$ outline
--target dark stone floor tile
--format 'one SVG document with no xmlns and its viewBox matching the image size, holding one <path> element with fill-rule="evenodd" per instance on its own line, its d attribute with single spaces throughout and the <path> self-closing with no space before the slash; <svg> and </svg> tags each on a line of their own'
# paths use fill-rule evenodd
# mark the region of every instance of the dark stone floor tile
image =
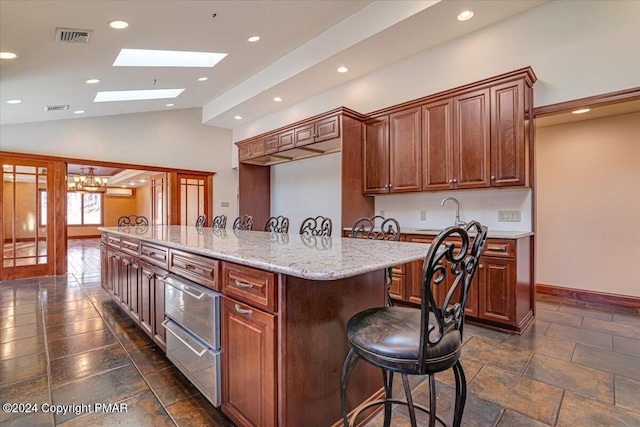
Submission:
<svg viewBox="0 0 640 427">
<path fill-rule="evenodd" d="M 0 424 L 4 427 L 51 427 L 55 426 L 54 421 L 53 414 L 46 412 L 39 411 L 26 414 L 21 414 L 21 416 L 5 421 L 0 416 Z"/>
<path fill-rule="evenodd" d="M 84 309 L 92 309 L 93 305 L 90 300 L 86 299 L 80 299 L 82 300 L 71 301 L 53 304 L 44 304 L 44 311 L 46 315 L 57 314 L 69 311 Z"/>
<path fill-rule="evenodd" d="M 482 399 L 492 402 L 502 407 L 510 409 L 547 424 L 551 425 L 555 424 L 557 414 L 562 398 L 563 390 L 557 387 L 524 376 L 516 375 L 504 370 L 490 366 L 485 366 L 469 384 L 468 391 Z"/>
<path fill-rule="evenodd" d="M 549 311 L 558 311 L 559 308 L 561 304 L 557 302 L 541 300 L 539 300 L 535 303 L 538 309 L 543 309 Z"/>
<path fill-rule="evenodd" d="M 392 410 L 391 416 L 391 420 L 390 425 L 394 427 L 411 427 L 410 419 L 405 415 L 401 413 L 397 410 Z M 366 427 L 384 427 L 384 411 L 378 413 L 373 419 L 366 424 Z M 423 427 L 420 424 L 419 427 Z"/>
<path fill-rule="evenodd" d="M 130 351 L 129 355 L 133 362 L 143 375 L 164 369 L 172 365 L 172 364 L 161 349 L 155 345 L 151 345 L 135 350 Z"/>
<path fill-rule="evenodd" d="M 616 375 L 615 378 L 615 405 L 635 412 L 640 413 L 640 381 Z"/>
<path fill-rule="evenodd" d="M 590 368 L 574 363 L 563 361 L 542 355 L 534 355 L 524 374 L 525 375 L 554 386 L 586 395 L 594 398 L 600 401 L 612 404 L 614 403 L 614 379 L 613 374 Z"/>
<path fill-rule="evenodd" d="M 596 308 L 579 306 L 569 305 L 561 305 L 558 311 L 561 312 L 566 313 L 592 318 L 611 321 L 613 317 L 611 311 L 598 309 Z"/>
<path fill-rule="evenodd" d="M 468 384 L 473 378 L 477 375 L 484 365 L 480 363 L 474 361 L 463 357 L 461 360 L 461 364 Z M 448 369 L 435 375 L 436 380 L 455 388 L 455 377 L 452 369 Z"/>
<path fill-rule="evenodd" d="M 89 319 L 99 317 L 100 315 L 92 305 L 90 308 L 79 309 L 77 310 L 65 311 L 55 314 L 50 314 L 46 315 L 45 320 L 47 326 L 51 326 L 56 325 L 67 323 L 71 323 Z"/>
<path fill-rule="evenodd" d="M 556 302 L 561 304 L 570 305 L 581 306 L 585 306 L 587 302 L 569 298 L 552 295 L 544 294 L 540 294 L 538 301 L 549 301 Z"/>
<path fill-rule="evenodd" d="M 579 328 L 582 322 L 582 316 L 578 316 L 571 314 L 567 313 L 563 313 L 555 311 L 549 311 L 542 309 L 536 310 L 536 317 L 537 319 L 557 324 Z"/>
<path fill-rule="evenodd" d="M 49 276 L 39 277 L 38 281 L 41 286 L 58 286 L 70 283 L 75 283 L 76 281 L 72 275 L 68 274 L 67 275 Z"/>
<path fill-rule="evenodd" d="M 178 402 L 166 408 L 169 413 L 176 422 L 179 427 L 201 426 L 220 427 L 231 427 L 234 425 L 228 420 L 217 410 L 201 394 L 197 396 Z"/>
<path fill-rule="evenodd" d="M 620 323 L 633 325 L 638 326 L 640 326 L 640 314 L 629 314 L 617 313 L 613 313 L 613 321 L 616 322 Z"/>
<path fill-rule="evenodd" d="M 586 302 L 585 306 L 589 307 L 598 308 L 604 310 L 608 310 L 612 311 L 616 313 L 624 313 L 628 314 L 639 315 L 639 312 L 637 308 L 630 307 L 605 303 L 593 302 Z"/>
<path fill-rule="evenodd" d="M 522 373 L 531 357 L 531 353 L 518 351 L 500 344 L 490 344 L 477 337 L 473 337 L 462 347 L 462 354 L 465 359 L 472 360 L 477 362 L 494 366 L 516 373 Z"/>
<path fill-rule="evenodd" d="M 42 323 L 42 316 L 40 312 L 36 311 L 37 312 L 16 315 L 7 317 L 0 318 L 0 329 L 12 328 L 37 323 Z"/>
<path fill-rule="evenodd" d="M 86 294 L 80 289 L 75 291 L 70 291 L 58 293 L 47 293 L 41 294 L 40 300 L 44 304 L 54 304 L 73 301 L 82 300 L 87 298 Z"/>
<path fill-rule="evenodd" d="M 31 304 L 16 306 L 6 306 L 0 309 L 0 318 L 2 318 L 17 315 L 34 313 L 40 311 L 40 303 Z"/>
<path fill-rule="evenodd" d="M 538 334 L 533 331 L 528 331 L 522 335 L 510 335 L 502 345 L 516 350 L 531 353 L 535 353 L 544 355 L 567 361 L 571 360 L 572 354 L 576 343 L 569 341 L 550 337 Z"/>
<path fill-rule="evenodd" d="M 524 333 L 533 333 L 541 335 L 544 335 L 550 325 L 550 322 L 547 322 L 536 318 L 527 329 Z"/>
<path fill-rule="evenodd" d="M 573 327 L 552 323 L 547 331 L 545 335 L 552 337 L 583 344 L 594 347 L 610 350 L 613 348 L 613 340 L 612 335 L 590 331 Z"/>
<path fill-rule="evenodd" d="M 107 328 L 107 324 L 99 317 L 77 322 L 58 325 L 46 328 L 46 337 L 48 341 L 52 341 L 76 335 L 82 334 Z"/>
<path fill-rule="evenodd" d="M 640 340 L 636 340 L 622 337 L 618 336 L 613 336 L 613 348 L 615 352 L 622 353 L 637 357 L 640 357 Z"/>
<path fill-rule="evenodd" d="M 126 329 L 120 332 L 117 332 L 116 335 L 119 341 L 120 341 L 127 351 L 131 351 L 137 349 L 154 344 L 153 340 L 146 335 L 142 330 L 137 327 L 132 329 Z"/>
<path fill-rule="evenodd" d="M 507 338 L 509 334 L 507 333 L 493 330 L 478 326 L 477 325 L 465 324 L 464 329 L 464 333 L 465 337 L 478 337 L 487 343 L 494 344 L 501 343 Z"/>
<path fill-rule="evenodd" d="M 45 351 L 44 338 L 41 334 L 38 336 L 9 342 L 5 343 L 0 346 L 0 361 L 28 355 Z"/>
<path fill-rule="evenodd" d="M 68 405 L 72 404 L 81 405 L 92 405 L 97 402 L 118 402 L 149 390 L 147 385 L 133 365 L 126 366 L 66 384 L 52 389 L 53 403 L 57 405 Z M 66 414 L 55 414 L 55 420 L 57 424 L 76 418 L 84 414 L 78 414 L 71 412 Z"/>
<path fill-rule="evenodd" d="M 41 323 L 34 323 L 36 324 L 31 324 L 12 328 L 8 328 L 0 330 L 0 343 L 29 338 L 39 336 L 43 336 L 44 332 L 44 325 Z"/>
<path fill-rule="evenodd" d="M 626 355 L 610 351 L 599 349 L 578 344 L 575 349 L 572 361 L 579 364 L 608 372 L 635 379 L 640 380 L 640 358 Z"/>
<path fill-rule="evenodd" d="M 5 360 L 0 362 L 0 376 L 3 386 L 41 376 L 47 373 L 47 363 L 46 354 L 43 352 Z"/>
<path fill-rule="evenodd" d="M 124 410 L 121 412 L 97 412 L 73 419 L 62 424 L 63 427 L 85 427 L 89 426 L 94 427 L 131 426 L 136 426 L 173 427 L 175 425 L 165 410 L 150 390 L 145 392 L 118 403 L 118 407 Z"/>
<path fill-rule="evenodd" d="M 636 413 L 611 405 L 603 403 L 582 395 L 567 391 L 564 396 L 561 408 L 559 413 L 557 427 L 596 426 L 605 426 L 609 427 L 618 426 L 626 426 L 630 427 L 640 425 L 640 413 Z"/>
<path fill-rule="evenodd" d="M 604 321 L 597 319 L 585 319 L 582 326 L 582 329 L 600 332 L 624 337 L 633 339 L 640 340 L 640 328 L 637 326 L 613 322 Z"/>
<path fill-rule="evenodd" d="M 57 387 L 63 384 L 74 381 L 93 375 L 131 364 L 131 361 L 119 343 L 109 346 L 59 359 L 51 360 L 50 367 L 51 382 L 53 387 Z"/>
<path fill-rule="evenodd" d="M 94 349 L 107 346 L 116 343 L 115 337 L 111 331 L 107 329 L 103 329 L 82 334 L 72 336 L 53 341 L 49 341 L 48 346 L 50 359 L 52 360 L 88 351 Z"/>
<path fill-rule="evenodd" d="M 548 425 L 526 416 L 513 411 L 509 409 L 506 409 L 502 417 L 496 427 L 547 427 Z"/>
<path fill-rule="evenodd" d="M 181 400 L 194 396 L 199 393 L 195 386 L 174 366 L 148 374 L 144 376 L 147 382 L 165 408 Z"/>
<path fill-rule="evenodd" d="M 48 380 L 46 374 L 38 377 L 6 386 L 0 387 L 0 403 L 37 403 L 39 404 L 51 403 L 50 397 Z M 25 418 L 26 413 L 20 412 L 10 412 L 0 411 L 0 425 L 12 425 L 11 422 L 18 423 L 13 425 L 29 425 L 24 423 L 28 420 L 38 421 L 40 419 L 31 417 L 20 421 L 13 421 L 19 418 Z M 51 423 L 54 421 L 51 418 Z"/>
</svg>

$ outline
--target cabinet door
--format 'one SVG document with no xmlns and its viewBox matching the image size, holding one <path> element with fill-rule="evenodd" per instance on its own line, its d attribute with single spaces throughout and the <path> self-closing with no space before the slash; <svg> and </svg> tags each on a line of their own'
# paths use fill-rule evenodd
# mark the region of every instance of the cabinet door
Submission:
<svg viewBox="0 0 640 427">
<path fill-rule="evenodd" d="M 257 139 L 259 140 L 250 141 L 250 150 L 251 154 L 250 157 L 252 158 L 256 158 L 264 155 L 265 153 L 265 143 L 264 139 Z"/>
<path fill-rule="evenodd" d="M 237 425 L 276 426 L 276 405 L 275 324 L 275 316 L 222 296 L 221 352 L 222 362 L 222 409 Z"/>
<path fill-rule="evenodd" d="M 130 258 L 126 256 L 122 256 L 121 258 L 120 279 L 119 283 L 120 287 L 120 293 L 119 291 L 120 300 L 120 304 L 122 308 L 126 311 L 128 311 L 129 297 L 129 276 L 128 278 L 129 270 Z"/>
<path fill-rule="evenodd" d="M 516 280 L 516 261 L 512 259 L 508 259 L 488 257 L 481 257 L 477 272 L 479 276 L 479 317 L 485 319 L 507 324 L 515 326 L 516 320 L 515 316 L 516 310 L 515 292 Z"/>
<path fill-rule="evenodd" d="M 105 244 L 101 244 L 100 248 L 101 256 L 101 286 L 105 291 L 109 291 L 108 280 L 108 274 L 109 260 L 107 252 L 107 248 Z"/>
<path fill-rule="evenodd" d="M 328 118 L 315 122 L 314 126 L 315 128 L 315 142 L 320 142 L 340 137 L 340 116 L 333 116 Z"/>
<path fill-rule="evenodd" d="M 111 280 L 113 296 L 114 300 L 120 304 L 121 303 L 122 283 L 122 277 L 121 270 L 123 269 L 122 262 L 122 257 L 119 252 L 113 252 L 110 257 L 111 266 L 110 271 Z"/>
<path fill-rule="evenodd" d="M 389 149 L 388 116 L 365 122 L 364 149 L 364 193 L 389 193 Z"/>
<path fill-rule="evenodd" d="M 128 266 L 127 277 L 128 288 L 129 292 L 128 307 L 131 315 L 133 319 L 139 322 L 140 316 L 139 314 L 140 310 L 140 298 L 142 274 L 139 262 L 135 259 L 131 258 Z"/>
<path fill-rule="evenodd" d="M 453 99 L 454 105 L 454 188 L 477 188 L 490 186 L 489 172 L 490 166 L 490 126 L 489 103 L 489 89 L 483 89 L 458 96 Z"/>
<path fill-rule="evenodd" d="M 422 134 L 422 166 L 423 190 L 434 190 L 451 189 L 453 185 L 453 99 L 447 99 L 422 106 L 423 129 Z"/>
<path fill-rule="evenodd" d="M 524 80 L 520 80 L 513 82 L 505 83 L 491 88 L 491 187 L 526 185 L 526 161 L 525 157 L 526 147 L 524 121 L 525 117 Z"/>
<path fill-rule="evenodd" d="M 238 149 L 238 157 L 239 161 L 247 160 L 251 158 L 251 150 L 250 141 L 248 141 L 237 145 Z"/>
<path fill-rule="evenodd" d="M 155 324 L 153 318 L 155 290 L 155 275 L 153 270 L 148 266 L 142 263 L 141 268 L 142 268 L 141 273 L 142 277 L 141 284 L 140 301 L 139 303 L 140 325 L 143 330 L 152 340 L 154 336 L 153 332 Z"/>
<path fill-rule="evenodd" d="M 164 327 L 162 324 L 165 319 L 165 284 L 160 280 L 154 279 L 154 300 L 152 317 L 154 324 L 153 332 L 154 332 L 153 340 L 157 344 L 164 350 L 166 350 L 166 332 Z"/>
<path fill-rule="evenodd" d="M 278 137 L 278 151 L 281 151 L 289 149 L 294 147 L 294 130 L 290 130 L 279 134 Z"/>
<path fill-rule="evenodd" d="M 265 138 L 264 143 L 265 148 L 264 152 L 265 154 L 269 154 L 276 153 L 278 150 L 278 135 L 272 135 Z"/>
<path fill-rule="evenodd" d="M 390 297 L 395 300 L 404 300 L 406 291 L 405 290 L 405 286 L 406 280 L 405 275 L 397 274 L 392 274 L 391 286 L 388 291 Z"/>
<path fill-rule="evenodd" d="M 390 115 L 390 192 L 420 191 L 422 187 L 421 168 L 421 108 L 413 108 L 408 110 L 403 111 Z"/>
<path fill-rule="evenodd" d="M 294 132 L 294 146 L 297 147 L 306 145 L 311 144 L 315 142 L 314 135 L 314 127 L 313 123 L 309 123 L 311 124 L 304 125 L 295 129 Z"/>
</svg>

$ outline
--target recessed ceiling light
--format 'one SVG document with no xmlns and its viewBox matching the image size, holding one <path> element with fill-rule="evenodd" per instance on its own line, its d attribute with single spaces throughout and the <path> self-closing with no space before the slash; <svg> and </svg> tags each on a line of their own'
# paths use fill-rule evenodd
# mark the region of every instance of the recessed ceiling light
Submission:
<svg viewBox="0 0 640 427">
<path fill-rule="evenodd" d="M 460 21 L 466 21 L 470 19 L 474 16 L 474 12 L 471 10 L 465 10 L 458 15 L 457 18 Z"/>
<path fill-rule="evenodd" d="M 171 98 L 175 98 L 181 94 L 185 89 L 159 89 L 157 90 L 139 90 L 117 91 L 108 91 L 98 92 L 93 102 L 129 101 L 138 100 L 160 99 Z"/>
<path fill-rule="evenodd" d="M 275 97 L 274 96 L 273 101 L 277 102 L 281 102 L 282 100 L 282 98 L 280 97 Z"/>
<path fill-rule="evenodd" d="M 85 110 L 78 110 L 74 111 L 74 114 L 81 114 L 85 113 Z"/>
<path fill-rule="evenodd" d="M 95 78 L 93 78 L 86 80 L 86 83 L 89 84 L 96 84 L 100 82 L 100 80 Z"/>
<path fill-rule="evenodd" d="M 258 36 L 252 36 L 247 39 L 248 42 L 256 42 L 260 40 L 260 37 Z"/>
<path fill-rule="evenodd" d="M 337 69 L 337 71 L 340 73 L 346 73 L 348 70 L 348 68 L 344 66 L 342 66 Z"/>
<path fill-rule="evenodd" d="M 129 25 L 126 21 L 120 20 L 115 20 L 108 22 L 108 24 L 111 28 L 118 29 L 123 29 L 128 27 Z"/>
<path fill-rule="evenodd" d="M 22 100 L 20 99 L 15 99 L 11 100 L 9 100 L 8 99 L 7 104 L 18 104 L 22 102 Z"/>
<path fill-rule="evenodd" d="M 572 110 L 572 114 L 581 114 L 586 113 L 590 111 L 590 108 L 583 108 L 585 109 L 580 109 L 573 111 Z"/>
<path fill-rule="evenodd" d="M 129 66 L 152 67 L 213 67 L 228 54 L 224 53 L 202 52 L 175 51 L 136 49 L 121 49 L 112 66 Z"/>
<path fill-rule="evenodd" d="M 234 119 L 239 120 L 243 119 L 242 118 L 241 116 L 234 116 Z"/>
<path fill-rule="evenodd" d="M 176 104 L 170 103 L 169 103 L 165 105 L 167 106 L 165 107 L 171 107 L 175 105 Z"/>
<path fill-rule="evenodd" d="M 135 185 L 135 182 L 130 182 L 129 185 L 133 185 L 131 186 Z"/>
<path fill-rule="evenodd" d="M 17 56 L 15 53 L 11 52 L 0 52 L 0 59 L 13 59 L 17 57 Z"/>
<path fill-rule="evenodd" d="M 202 77 L 198 78 L 198 81 L 204 81 L 208 80 L 208 77 Z"/>
</svg>

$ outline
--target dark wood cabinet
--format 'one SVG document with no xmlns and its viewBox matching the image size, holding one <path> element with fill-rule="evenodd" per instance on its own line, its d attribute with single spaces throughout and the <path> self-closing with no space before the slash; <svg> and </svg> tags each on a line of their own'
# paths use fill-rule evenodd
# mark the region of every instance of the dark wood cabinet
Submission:
<svg viewBox="0 0 640 427">
<path fill-rule="evenodd" d="M 264 147 L 265 145 L 264 153 L 267 154 L 272 154 L 277 152 L 279 148 L 278 143 L 278 135 L 271 135 L 267 137 L 266 137 L 264 141 Z"/>
<path fill-rule="evenodd" d="M 131 258 L 127 257 L 125 260 L 125 275 L 122 280 L 126 282 L 127 296 L 127 300 L 125 304 L 125 309 L 127 309 L 132 318 L 138 323 L 140 319 L 140 308 L 142 272 L 139 262 L 136 258 Z"/>
<path fill-rule="evenodd" d="M 165 283 L 158 279 L 156 274 L 153 283 L 155 290 L 153 296 L 153 309 L 154 307 L 152 318 L 154 325 L 153 332 L 154 330 L 153 341 L 157 344 L 164 350 L 166 350 L 166 333 L 165 328 L 162 324 L 165 319 Z"/>
<path fill-rule="evenodd" d="M 239 161 L 249 160 L 255 158 L 265 155 L 265 139 L 261 138 L 242 142 L 238 144 L 238 157 Z"/>
<path fill-rule="evenodd" d="M 142 276 L 141 287 L 140 310 L 140 326 L 149 337 L 153 339 L 154 335 L 154 330 L 155 324 L 153 316 L 154 312 L 155 283 L 156 279 L 155 272 L 151 267 L 145 264 L 141 264 L 141 272 Z"/>
<path fill-rule="evenodd" d="M 277 425 L 276 416 L 276 363 L 275 316 L 252 307 L 223 296 L 221 305 L 222 407 L 223 411 L 238 425 L 273 426 Z"/>
<path fill-rule="evenodd" d="M 332 139 L 340 137 L 340 115 L 336 115 L 320 120 L 319 120 L 314 123 L 315 137 L 315 142 L 321 142 Z"/>
<path fill-rule="evenodd" d="M 108 277 L 106 273 L 108 270 L 109 260 L 107 252 L 107 247 L 105 243 L 101 243 L 100 247 L 101 257 L 101 272 L 104 272 L 101 275 L 101 287 L 106 291 L 110 290 L 109 289 Z"/>
<path fill-rule="evenodd" d="M 314 125 L 313 123 L 310 123 L 297 128 L 294 131 L 294 146 L 298 147 L 314 143 L 315 142 Z"/>
<path fill-rule="evenodd" d="M 422 162 L 423 190 L 443 190 L 452 188 L 453 170 L 453 99 L 446 99 L 426 104 L 422 108 L 423 127 L 422 134 Z"/>
<path fill-rule="evenodd" d="M 278 151 L 286 150 L 294 147 L 295 140 L 294 135 L 294 130 L 289 130 L 278 134 Z"/>
<path fill-rule="evenodd" d="M 389 135 L 388 131 L 389 123 L 388 115 L 364 122 L 364 155 L 363 159 L 364 165 L 364 193 L 387 193 L 389 190 Z"/>
<path fill-rule="evenodd" d="M 516 261 L 512 259 L 497 258 L 482 256 L 478 267 L 479 285 L 479 317 L 486 320 L 512 325 L 516 326 L 516 303 L 515 294 L 516 272 Z"/>
<path fill-rule="evenodd" d="M 264 139 L 258 139 L 250 142 L 250 145 L 251 157 L 259 157 L 264 155 L 265 153 L 265 143 Z"/>
<path fill-rule="evenodd" d="M 251 146 L 250 141 L 248 141 L 237 144 L 238 150 L 238 155 L 239 161 L 248 160 L 251 158 Z"/>
<path fill-rule="evenodd" d="M 389 141 L 389 192 L 419 191 L 422 189 L 421 166 L 421 109 L 417 107 L 398 112 L 390 115 L 389 120 L 389 132 L 390 136 Z"/>
</svg>

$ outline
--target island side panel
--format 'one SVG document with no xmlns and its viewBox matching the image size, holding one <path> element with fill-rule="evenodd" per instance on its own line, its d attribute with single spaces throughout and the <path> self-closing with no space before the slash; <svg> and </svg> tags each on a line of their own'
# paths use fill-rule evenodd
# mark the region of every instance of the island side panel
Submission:
<svg viewBox="0 0 640 427">
<path fill-rule="evenodd" d="M 288 276 L 281 276 L 279 294 L 279 312 L 278 325 L 279 333 L 278 426 L 329 426 L 341 419 L 340 383 L 342 367 L 349 348 L 346 332 L 347 321 L 355 314 L 367 308 L 384 306 L 386 302 L 385 269 L 341 280 L 325 281 L 314 281 Z M 365 363 L 359 363 L 353 371 L 347 387 L 349 411 L 382 390 L 382 377 L 379 369 Z"/>
</svg>

